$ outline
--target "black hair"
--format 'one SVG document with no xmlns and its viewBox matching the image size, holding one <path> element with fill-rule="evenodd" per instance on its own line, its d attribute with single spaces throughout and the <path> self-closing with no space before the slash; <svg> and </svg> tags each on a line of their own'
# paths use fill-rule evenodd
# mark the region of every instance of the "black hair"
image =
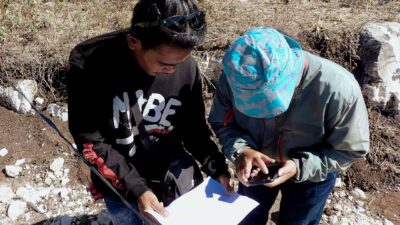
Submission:
<svg viewBox="0 0 400 225">
<path fill-rule="evenodd" d="M 198 5 L 196 0 L 140 0 L 135 6 L 133 10 L 130 29 L 131 35 L 140 40 L 143 48 L 148 49 L 158 47 L 159 45 L 166 44 L 172 45 L 181 48 L 192 48 L 202 43 L 205 37 L 206 29 L 206 23 L 204 20 L 204 28 L 197 30 L 191 29 L 189 25 L 186 26 L 186 31 L 178 34 L 174 34 L 169 32 L 165 32 L 160 26 L 155 26 L 145 27 L 137 26 L 138 23 L 149 23 L 153 22 L 177 15 L 188 15 L 199 10 Z"/>
</svg>

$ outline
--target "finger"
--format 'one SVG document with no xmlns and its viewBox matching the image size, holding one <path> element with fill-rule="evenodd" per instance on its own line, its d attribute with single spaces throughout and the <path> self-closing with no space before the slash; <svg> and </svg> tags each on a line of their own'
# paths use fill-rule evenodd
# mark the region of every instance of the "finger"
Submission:
<svg viewBox="0 0 400 225">
<path fill-rule="evenodd" d="M 248 186 L 247 181 L 248 180 L 244 180 L 243 170 L 237 170 L 236 172 L 236 176 L 240 183 L 241 182 L 243 185 Z"/>
<path fill-rule="evenodd" d="M 244 164 L 239 164 L 236 168 L 236 174 L 237 178 L 241 181 L 243 181 L 244 173 L 245 173 L 245 169 Z"/>
<path fill-rule="evenodd" d="M 250 176 L 251 177 L 253 177 L 257 176 L 260 171 L 260 168 L 256 167 L 258 168 L 252 169 Z"/>
<path fill-rule="evenodd" d="M 286 174 L 290 173 L 290 169 L 286 166 L 284 166 L 278 170 L 278 174 L 280 178 L 281 177 L 285 175 Z"/>
<path fill-rule="evenodd" d="M 261 158 L 257 158 L 255 161 L 255 163 L 257 166 L 263 173 L 268 174 L 268 169 L 265 163 L 262 159 L 262 156 Z"/>
<path fill-rule="evenodd" d="M 164 207 L 163 204 L 159 202 L 156 202 L 154 204 L 153 203 L 154 209 L 156 212 L 164 217 L 166 217 L 170 214 L 169 213 Z"/>
<path fill-rule="evenodd" d="M 297 167 L 295 162 L 293 160 L 289 160 L 287 161 L 286 161 L 281 169 L 283 170 L 281 171 L 280 169 L 278 172 L 279 175 L 283 174 L 281 175 L 287 174 L 291 177 L 295 175 L 296 175 L 297 171 Z"/>
<path fill-rule="evenodd" d="M 275 160 L 271 158 L 266 155 L 262 154 L 261 157 L 262 160 L 267 164 L 275 163 Z"/>
<path fill-rule="evenodd" d="M 250 175 L 253 165 L 252 166 L 252 161 L 250 160 L 246 160 L 245 163 L 244 171 L 242 172 L 244 172 L 243 174 L 243 178 L 247 183 L 248 181 L 248 177 L 250 177 Z"/>
</svg>

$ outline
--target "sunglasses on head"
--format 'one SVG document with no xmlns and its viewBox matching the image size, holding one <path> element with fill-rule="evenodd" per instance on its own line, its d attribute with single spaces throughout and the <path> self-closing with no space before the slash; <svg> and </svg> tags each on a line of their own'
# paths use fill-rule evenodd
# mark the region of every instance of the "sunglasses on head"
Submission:
<svg viewBox="0 0 400 225">
<path fill-rule="evenodd" d="M 152 22 L 142 22 L 135 25 L 144 28 L 159 26 L 166 32 L 173 33 L 178 34 L 176 33 L 181 33 L 185 32 L 188 23 L 191 28 L 196 31 L 200 30 L 204 28 L 205 20 L 205 16 L 204 12 L 200 11 L 196 11 L 188 15 L 180 15 L 172 16 L 162 20 L 158 19 L 158 21 Z"/>
</svg>

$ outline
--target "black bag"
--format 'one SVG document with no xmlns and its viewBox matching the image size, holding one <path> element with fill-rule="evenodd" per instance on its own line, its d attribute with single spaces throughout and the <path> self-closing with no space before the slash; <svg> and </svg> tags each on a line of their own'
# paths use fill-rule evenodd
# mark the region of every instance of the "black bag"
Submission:
<svg viewBox="0 0 400 225">
<path fill-rule="evenodd" d="M 150 187 L 164 205 L 167 206 L 173 201 L 180 196 L 184 194 L 201 183 L 203 181 L 203 177 L 200 169 L 198 165 L 191 155 L 185 151 L 181 151 L 177 158 L 172 162 L 170 167 L 165 176 L 164 180 L 159 182 L 157 181 L 152 181 L 149 185 Z"/>
<path fill-rule="evenodd" d="M 165 206 L 167 206 L 174 200 L 202 182 L 203 178 L 200 168 L 196 162 L 188 152 L 182 149 L 172 161 L 168 170 L 165 175 L 163 180 L 151 180 L 148 184 L 149 186 L 156 195 L 159 201 L 162 201 Z M 138 102 L 132 107 L 133 117 L 138 128 L 139 132 L 139 138 L 144 149 L 148 150 L 151 149 L 154 143 L 151 141 L 145 131 L 142 115 L 139 108 Z"/>
</svg>

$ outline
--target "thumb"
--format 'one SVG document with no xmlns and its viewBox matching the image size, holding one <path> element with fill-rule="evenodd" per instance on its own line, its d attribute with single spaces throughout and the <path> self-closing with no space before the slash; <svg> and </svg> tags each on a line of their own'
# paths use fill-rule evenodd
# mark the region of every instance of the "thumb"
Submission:
<svg viewBox="0 0 400 225">
<path fill-rule="evenodd" d="M 164 217 L 166 217 L 170 214 L 169 213 L 164 207 L 162 202 L 158 202 L 154 205 L 154 209 L 156 212 Z"/>
</svg>

